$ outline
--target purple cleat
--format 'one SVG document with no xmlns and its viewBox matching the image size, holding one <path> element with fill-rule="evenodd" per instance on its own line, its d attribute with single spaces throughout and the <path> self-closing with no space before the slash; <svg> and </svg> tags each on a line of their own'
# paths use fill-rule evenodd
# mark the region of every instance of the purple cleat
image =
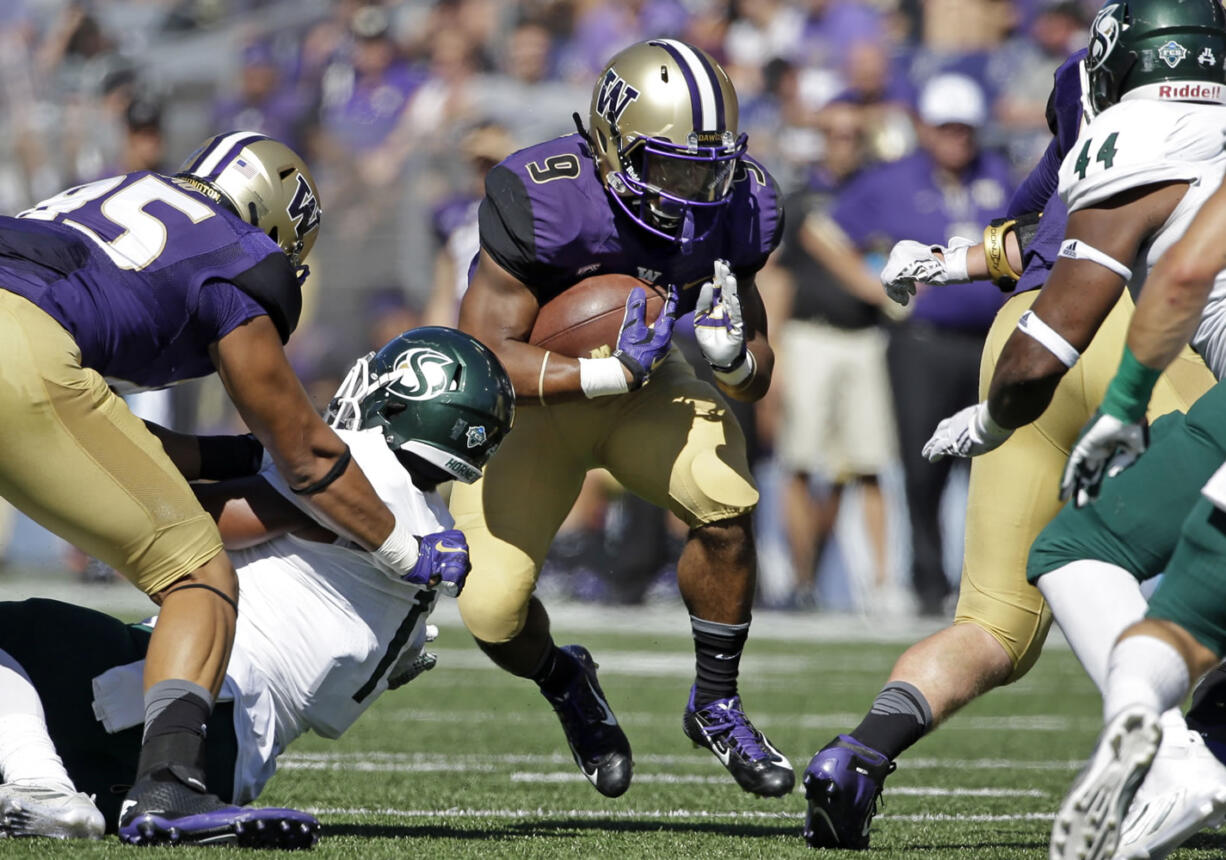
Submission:
<svg viewBox="0 0 1226 860">
<path fill-rule="evenodd" d="M 630 746 L 626 737 L 606 700 L 596 676 L 597 665 L 587 649 L 579 645 L 568 645 L 560 649 L 564 657 L 576 663 L 576 670 L 566 689 L 558 695 L 543 693 L 558 715 L 574 758 L 582 773 L 600 793 L 608 797 L 617 797 L 624 793 L 630 785 L 633 764 Z"/>
<path fill-rule="evenodd" d="M 876 813 L 884 779 L 895 770 L 896 765 L 884 755 L 846 735 L 841 735 L 814 755 L 803 776 L 807 800 L 804 836 L 810 847 L 861 850 L 868 849 L 871 821 Z"/>
<path fill-rule="evenodd" d="M 743 790 L 764 797 L 778 797 L 788 794 L 794 786 L 794 772 L 790 763 L 749 720 L 742 708 L 739 696 L 714 701 L 700 708 L 695 708 L 693 687 L 683 719 L 683 727 L 686 734 L 695 744 L 709 749 L 728 770 Z"/>
<path fill-rule="evenodd" d="M 137 782 L 125 800 L 120 814 L 119 837 L 122 842 L 134 845 L 189 844 L 196 845 L 225 845 L 256 848 L 293 850 L 312 848 L 319 838 L 320 823 L 310 814 L 288 809 L 244 807 L 226 804 L 217 797 L 182 781 L 171 773 L 162 770 Z"/>
</svg>

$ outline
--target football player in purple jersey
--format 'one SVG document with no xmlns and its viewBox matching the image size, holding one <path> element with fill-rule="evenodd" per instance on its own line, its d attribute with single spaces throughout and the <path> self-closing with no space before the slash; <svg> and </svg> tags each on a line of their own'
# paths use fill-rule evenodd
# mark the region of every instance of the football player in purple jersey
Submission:
<svg viewBox="0 0 1226 860">
<path fill-rule="evenodd" d="M 204 727 L 224 675 L 235 631 L 238 581 L 212 518 L 200 507 L 186 480 L 227 478 L 256 471 L 265 446 L 283 477 L 336 531 L 350 536 L 391 571 L 410 572 L 418 555 L 418 539 L 380 500 L 338 436 L 316 415 L 282 348 L 299 320 L 304 259 L 316 239 L 321 211 L 313 179 L 302 160 L 286 146 L 259 133 L 235 132 L 208 139 L 173 177 L 143 170 L 72 188 L 0 223 L 0 461 L 0 495 L 40 523 L 125 575 L 161 606 L 161 621 L 149 644 L 145 674 L 144 736 L 137 773 L 120 814 L 120 837 L 128 843 L 234 842 L 294 848 L 314 844 L 319 827 L 313 816 L 287 809 L 251 809 L 225 804 L 206 789 L 203 766 Z M 131 413 L 115 390 L 159 387 L 217 372 L 254 437 L 192 437 L 148 427 Z M 32 784 L 23 803 L 49 805 L 62 786 Z M 0 682 L 15 669 L 0 662 Z"/>
<path fill-rule="evenodd" d="M 746 136 L 737 132 L 737 96 L 724 70 L 703 52 L 678 40 L 658 39 L 635 44 L 614 56 L 597 79 L 586 129 L 576 115 L 577 132 L 514 153 L 489 172 L 479 214 L 480 251 L 461 309 L 460 327 L 489 345 L 506 366 L 519 397 L 521 430 L 508 439 L 479 482 L 456 488 L 450 504 L 458 526 L 468 535 L 475 569 L 459 605 L 464 621 L 484 651 L 503 669 L 536 682 L 559 716 L 577 765 L 602 795 L 618 796 L 630 786 L 632 760 L 629 744 L 596 680 L 594 660 L 582 645 L 555 646 L 544 605 L 532 595 L 542 561 L 589 468 L 605 467 L 633 493 L 678 515 L 691 529 L 677 566 L 678 585 L 691 616 L 698 672 L 682 717 L 685 734 L 715 754 L 745 791 L 779 797 L 795 785 L 791 765 L 747 719 L 737 689 L 738 665 L 748 632 L 756 571 L 751 516 L 759 498 L 747 462 L 744 437 L 719 391 L 701 380 L 670 342 L 675 315 L 694 311 L 697 340 L 723 394 L 752 402 L 768 389 L 773 359 L 754 276 L 778 243 L 783 219 L 777 186 L 764 168 L 746 154 Z M 669 287 L 669 300 L 653 327 L 646 326 L 644 291 L 632 290 L 614 354 L 573 359 L 527 343 L 541 304 L 594 274 L 622 274 Z"/>
</svg>

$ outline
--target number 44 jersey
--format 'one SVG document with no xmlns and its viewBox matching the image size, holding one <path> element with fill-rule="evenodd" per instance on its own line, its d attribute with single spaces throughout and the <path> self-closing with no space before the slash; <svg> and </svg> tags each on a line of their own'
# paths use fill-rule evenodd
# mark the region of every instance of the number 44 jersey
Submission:
<svg viewBox="0 0 1226 860">
<path fill-rule="evenodd" d="M 172 178 L 144 171 L 105 179 L 65 191 L 13 217 L 0 217 L 0 287 L 28 299 L 66 328 L 80 348 L 82 365 L 97 371 L 122 390 L 159 387 L 215 372 L 206 348 L 246 320 L 268 313 L 285 341 L 296 324 L 301 301 L 298 281 L 288 259 L 273 240 L 191 187 Z"/>
<path fill-rule="evenodd" d="M 1120 260 L 1133 271 L 1129 289 L 1136 296 L 1155 262 L 1182 236 L 1205 201 L 1219 188 L 1226 173 L 1226 106 L 1140 98 L 1123 101 L 1107 109 L 1088 125 L 1065 157 L 1060 170 L 1060 193 L 1071 212 L 1102 205 L 1132 190 L 1167 183 L 1187 183 L 1189 188 L 1174 212 L 1141 250 L 1136 260 Z M 1219 274 L 1191 344 L 1218 379 L 1226 372 L 1226 273 Z M 1179 92 L 1214 87 L 1195 83 L 1172 83 L 1172 98 L 1195 98 L 1193 94 Z"/>
</svg>

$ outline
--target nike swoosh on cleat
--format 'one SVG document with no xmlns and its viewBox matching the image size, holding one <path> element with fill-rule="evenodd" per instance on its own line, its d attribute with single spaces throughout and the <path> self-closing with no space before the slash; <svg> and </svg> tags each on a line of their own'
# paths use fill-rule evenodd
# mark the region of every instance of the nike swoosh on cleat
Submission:
<svg viewBox="0 0 1226 860">
<path fill-rule="evenodd" d="M 589 677 L 587 681 L 589 687 L 604 716 L 601 722 L 606 725 L 613 726 L 618 726 L 617 721 L 607 704 L 591 682 Z"/>
<path fill-rule="evenodd" d="M 711 750 L 721 762 L 724 766 L 728 766 L 731 756 L 731 750 L 721 743 L 713 743 L 710 748 Z"/>
<path fill-rule="evenodd" d="M 119 818 L 121 822 L 131 808 L 137 805 L 137 800 L 125 799 L 121 806 Z"/>
</svg>

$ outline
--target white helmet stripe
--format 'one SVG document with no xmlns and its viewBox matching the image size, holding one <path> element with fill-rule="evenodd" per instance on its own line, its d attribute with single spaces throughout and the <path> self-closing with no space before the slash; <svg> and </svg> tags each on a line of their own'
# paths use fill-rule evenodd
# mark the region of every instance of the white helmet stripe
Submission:
<svg viewBox="0 0 1226 860">
<path fill-rule="evenodd" d="M 195 175 L 205 177 L 211 175 L 220 162 L 237 144 L 265 138 L 265 136 L 257 132 L 243 131 L 233 133 L 217 139 L 208 152 L 190 172 Z"/>
<path fill-rule="evenodd" d="M 672 47 L 686 64 L 694 80 L 698 90 L 701 126 L 696 131 L 705 131 L 718 130 L 718 106 L 717 101 L 720 97 L 713 84 L 711 75 L 707 67 L 689 45 L 681 41 L 670 39 L 662 39 L 658 41 Z"/>
</svg>

